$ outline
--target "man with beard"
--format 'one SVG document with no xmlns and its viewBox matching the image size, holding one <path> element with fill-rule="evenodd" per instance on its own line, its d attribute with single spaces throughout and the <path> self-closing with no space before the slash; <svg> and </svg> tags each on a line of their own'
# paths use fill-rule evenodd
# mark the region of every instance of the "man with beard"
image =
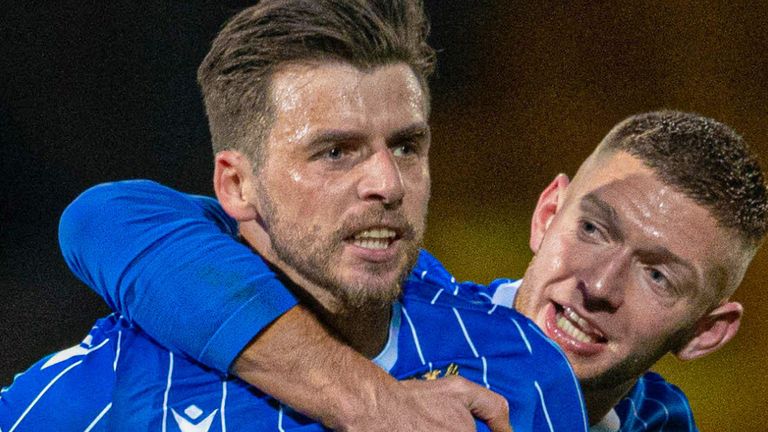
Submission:
<svg viewBox="0 0 768 432">
<path fill-rule="evenodd" d="M 544 332 L 562 347 L 581 381 L 594 430 L 696 430 L 684 393 L 648 370 L 667 351 L 684 360 L 696 359 L 719 349 L 737 333 L 743 306 L 729 300 L 766 233 L 768 218 L 765 175 L 743 140 L 724 124 L 693 114 L 665 111 L 632 116 L 612 129 L 571 180 L 560 174 L 543 192 L 533 215 L 530 245 L 535 255 L 522 281 L 499 280 L 486 287 L 473 284 L 457 284 L 435 259 L 423 252 L 410 278 L 438 288 L 433 298 L 467 295 L 496 313 L 496 305 L 513 306 L 535 321 Z M 206 335 L 205 327 L 179 314 L 162 313 L 162 324 L 149 318 L 158 311 L 157 302 L 190 302 L 188 284 L 204 286 L 208 304 L 229 305 L 245 285 L 256 286 L 242 280 L 202 281 L 199 272 L 231 275 L 258 264 L 259 258 L 245 252 L 237 266 L 219 262 L 215 256 L 231 256 L 230 252 L 186 255 L 173 248 L 198 249 L 225 236 L 232 221 L 213 220 L 168 204 L 196 199 L 150 183 L 141 195 L 157 195 L 154 209 L 129 208 L 122 202 L 138 193 L 130 183 L 116 183 L 91 190 L 78 199 L 63 217 L 62 247 L 77 274 L 116 307 L 145 323 L 180 351 L 199 352 L 216 349 L 207 336 L 195 342 L 193 335 Z M 101 233 L 123 231 L 128 238 L 148 228 L 159 230 L 152 237 L 162 239 L 142 249 L 142 258 L 130 252 L 119 258 L 123 265 L 88 253 L 98 244 L 115 240 Z M 157 220 L 137 224 L 133 221 L 160 213 L 169 210 L 169 220 L 193 219 L 207 227 L 194 238 L 174 235 L 171 223 L 162 228 Z M 132 285 L 118 279 L 129 263 L 136 278 Z M 327 404 L 325 416 L 345 416 L 344 408 Z M 258 358 L 252 351 L 262 337 L 270 337 L 275 328 L 269 328 L 243 353 Z M 149 307 L 132 300 L 137 289 L 153 302 Z M 98 218 L 102 208 L 109 208 L 109 219 Z M 182 334 L 172 335 L 170 329 L 186 328 Z M 292 355 L 301 358 L 304 347 Z"/>
<path fill-rule="evenodd" d="M 302 412 L 332 428 L 347 430 L 473 430 L 476 416 L 494 430 L 586 430 L 586 417 L 578 384 L 564 355 L 528 319 L 510 309 L 493 313 L 462 295 L 438 298 L 439 288 L 414 279 L 401 296 L 401 285 L 418 258 L 430 189 L 428 153 L 430 147 L 428 77 L 433 65 L 433 50 L 425 43 L 427 23 L 420 3 L 412 1 L 316 0 L 272 0 L 240 12 L 222 29 L 197 74 L 206 104 L 215 155 L 214 186 L 219 205 L 209 199 L 192 200 L 193 214 L 229 223 L 243 243 L 233 243 L 226 237 L 193 250 L 173 249 L 182 255 L 209 254 L 224 265 L 238 266 L 258 255 L 256 267 L 242 267 L 234 273 L 217 273 L 214 266 L 196 274 L 204 281 L 237 283 L 246 272 L 256 272 L 256 282 L 265 295 L 237 296 L 226 304 L 170 304 L 177 314 L 211 325 L 214 348 L 204 354 L 167 350 L 146 334 L 130 312 L 101 319 L 81 344 L 47 357 L 16 378 L 0 399 L 0 431 L 32 430 L 322 430 Z M 90 258 L 112 256 L 115 271 L 125 253 L 153 261 L 145 252 L 166 237 L 168 225 L 160 224 L 155 231 L 99 233 L 119 242 L 107 251 L 105 242 L 71 264 L 101 282 L 100 270 L 90 274 Z M 194 240 L 205 225 L 190 219 L 177 219 L 171 232 Z M 139 210 L 159 197 L 139 181 L 149 196 L 126 197 L 122 204 Z M 502 337 L 518 341 L 500 346 L 480 329 L 493 322 Z M 112 304 L 115 310 L 149 300 L 136 291 Z M 241 353 L 235 372 L 258 387 L 227 376 L 229 365 Z M 189 202 L 170 203 L 158 216 L 189 208 Z M 284 313 L 251 347 L 245 347 L 257 331 Z M 143 291 L 140 281 L 120 270 L 122 282 Z M 273 357 L 252 369 L 251 351 Z M 190 299 L 202 287 L 190 279 Z M 395 381 L 386 371 L 400 378 L 420 377 L 425 380 Z M 368 371 L 369 358 L 381 368 Z M 330 364 L 337 374 L 325 374 L 325 366 Z M 131 223 L 151 222 L 143 215 Z M 322 412 L 330 404 L 340 409 Z"/>
</svg>

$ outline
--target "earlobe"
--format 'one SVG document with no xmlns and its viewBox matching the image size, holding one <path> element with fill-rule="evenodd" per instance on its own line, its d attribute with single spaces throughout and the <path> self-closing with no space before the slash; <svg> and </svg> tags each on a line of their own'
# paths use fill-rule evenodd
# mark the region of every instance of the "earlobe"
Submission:
<svg viewBox="0 0 768 432">
<path fill-rule="evenodd" d="M 241 222 L 255 219 L 258 215 L 258 211 L 248 200 L 249 191 L 252 186 L 253 177 L 251 164 L 247 158 L 237 151 L 228 150 L 217 153 L 215 157 L 214 177 L 214 191 L 219 202 L 227 213 L 233 218 Z"/>
<path fill-rule="evenodd" d="M 741 318 L 743 314 L 743 308 L 741 304 L 737 302 L 727 302 L 718 307 L 703 317 L 697 322 L 694 336 L 680 349 L 674 354 L 681 360 L 690 360 L 702 357 L 718 350 L 734 337 L 739 329 Z"/>
<path fill-rule="evenodd" d="M 529 245 L 534 254 L 537 253 L 546 232 L 549 228 L 555 215 L 562 206 L 565 191 L 569 184 L 569 178 L 564 174 L 559 174 L 545 189 L 540 196 L 535 209 L 531 223 L 531 233 L 529 241 Z"/>
</svg>

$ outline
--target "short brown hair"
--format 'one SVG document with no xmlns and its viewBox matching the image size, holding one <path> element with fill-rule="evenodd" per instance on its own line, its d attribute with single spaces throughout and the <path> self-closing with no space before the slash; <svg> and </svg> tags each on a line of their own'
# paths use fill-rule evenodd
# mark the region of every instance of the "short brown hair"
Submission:
<svg viewBox="0 0 768 432">
<path fill-rule="evenodd" d="M 699 204 L 708 209 L 721 226 L 735 230 L 749 246 L 757 247 L 765 236 L 768 229 L 768 196 L 764 172 L 757 157 L 739 135 L 727 125 L 702 115 L 666 110 L 630 116 L 613 128 L 600 145 L 601 149 L 625 151 L 641 160 L 658 175 L 663 182 L 675 188 Z"/>
<path fill-rule="evenodd" d="M 198 82 L 202 90 L 211 133 L 214 153 L 228 149 L 239 150 L 258 164 L 262 156 L 260 149 L 273 120 L 269 91 L 272 77 L 281 65 L 298 62 L 330 61 L 346 62 L 364 70 L 401 61 L 408 64 L 423 86 L 427 110 L 429 105 L 427 80 L 434 67 L 435 52 L 427 43 L 428 23 L 420 0 L 264 0 L 257 5 L 243 10 L 228 21 L 213 42 L 211 49 L 198 69 Z"/>
</svg>

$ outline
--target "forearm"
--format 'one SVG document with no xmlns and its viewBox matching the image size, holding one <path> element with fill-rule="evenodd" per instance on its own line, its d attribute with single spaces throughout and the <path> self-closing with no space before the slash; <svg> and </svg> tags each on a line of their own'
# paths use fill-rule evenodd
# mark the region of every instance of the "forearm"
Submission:
<svg viewBox="0 0 768 432">
<path fill-rule="evenodd" d="M 470 410 L 481 418 L 501 418 L 502 430 L 508 430 L 508 419 L 502 410 L 500 417 L 474 409 L 479 400 L 483 407 L 500 398 L 484 389 L 459 380 L 444 382 L 398 382 L 369 360 L 336 339 L 308 310 L 301 306 L 262 259 L 232 237 L 238 227 L 213 200 L 183 194 L 149 181 L 117 182 L 92 188 L 76 200 L 63 215 L 59 237 L 64 257 L 74 272 L 108 301 L 109 305 L 136 323 L 166 347 L 185 354 L 224 373 L 230 372 L 288 405 L 334 429 L 350 431 L 458 431 L 475 430 Z"/>
<path fill-rule="evenodd" d="M 397 397 L 399 383 L 382 369 L 337 339 L 308 309 L 299 304 L 278 319 L 249 344 L 233 364 L 232 372 L 237 376 L 295 409 L 333 429 L 342 430 L 354 429 L 365 417 L 375 417 L 382 404 L 382 399 L 392 399 Z"/>
<path fill-rule="evenodd" d="M 406 431 L 435 432 L 462 432 L 490 430 L 494 432 L 511 432 L 508 407 L 505 398 L 458 376 L 430 381 L 414 380 L 398 381 L 372 362 L 338 340 L 308 309 L 299 304 L 278 319 L 247 346 L 234 363 L 232 371 L 242 379 L 268 393 L 300 412 L 335 430 L 351 432 L 402 432 Z"/>
</svg>

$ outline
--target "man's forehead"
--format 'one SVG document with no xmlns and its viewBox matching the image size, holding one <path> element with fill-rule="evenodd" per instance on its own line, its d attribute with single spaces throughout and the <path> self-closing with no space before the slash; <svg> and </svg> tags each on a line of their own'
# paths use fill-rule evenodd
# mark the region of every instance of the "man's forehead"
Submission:
<svg viewBox="0 0 768 432">
<path fill-rule="evenodd" d="M 583 184 L 573 197 L 580 212 L 586 212 L 614 222 L 628 236 L 633 235 L 643 237 L 649 242 L 680 241 L 695 242 L 701 246 L 717 243 L 718 239 L 701 237 L 702 230 L 718 234 L 718 237 L 725 237 L 725 233 L 721 233 L 716 221 L 707 209 L 646 173 L 635 172 L 614 176 L 605 176 L 594 182 Z M 687 243 L 692 247 L 694 243 Z"/>
<path fill-rule="evenodd" d="M 409 66 L 404 63 L 395 63 L 362 68 L 343 62 L 302 62 L 283 65 L 273 74 L 270 87 L 272 100 L 286 109 L 300 108 L 300 103 L 313 103 L 358 104 L 366 97 L 376 96 L 380 98 L 393 97 L 403 98 L 419 109 L 423 109 L 425 102 L 420 82 Z M 391 90 L 386 94 L 376 93 L 382 86 Z M 338 97 L 331 100 L 320 100 L 325 96 L 331 94 Z"/>
<path fill-rule="evenodd" d="M 296 140 L 332 130 L 362 133 L 367 136 L 381 135 L 388 136 L 409 125 L 421 123 L 426 124 L 426 99 L 418 80 L 409 66 L 401 62 L 368 69 L 361 69 L 346 63 L 320 63 L 306 64 L 302 63 L 284 67 L 274 75 L 270 86 L 274 119 L 272 133 L 276 132 L 285 137 L 296 135 Z"/>
</svg>

